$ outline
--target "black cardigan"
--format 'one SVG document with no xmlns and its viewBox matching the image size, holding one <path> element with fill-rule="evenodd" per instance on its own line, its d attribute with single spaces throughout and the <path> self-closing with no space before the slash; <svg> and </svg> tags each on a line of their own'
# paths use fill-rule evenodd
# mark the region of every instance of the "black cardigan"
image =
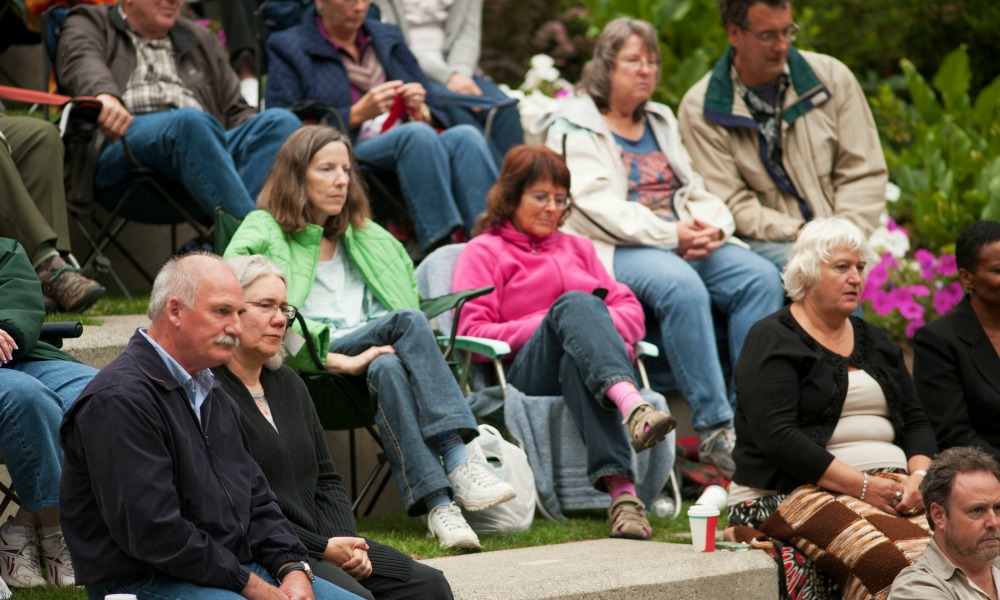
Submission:
<svg viewBox="0 0 1000 600">
<path fill-rule="evenodd" d="M 936 450 L 933 431 L 917 399 L 912 381 L 906 369 L 900 348 L 877 328 L 856 317 L 850 317 L 855 336 L 855 347 L 849 359 L 829 351 L 809 335 L 795 320 L 787 306 L 755 324 L 748 334 L 736 366 L 737 405 L 735 414 L 736 444 L 733 456 L 736 466 L 734 481 L 742 485 L 788 493 L 803 483 L 816 483 L 835 458 L 825 448 L 839 420 L 847 394 L 849 364 L 862 369 L 874 378 L 884 393 L 896 435 L 894 443 L 902 448 L 908 458 L 917 455 L 933 456 Z"/>
<path fill-rule="evenodd" d="M 320 560 L 330 537 L 357 537 L 357 526 L 341 476 L 335 469 L 319 419 L 305 384 L 291 368 L 283 366 L 277 371 L 262 370 L 260 379 L 278 430 L 274 429 L 257 407 L 245 385 L 226 367 L 213 368 L 223 387 L 235 400 L 241 411 L 240 429 L 247 449 L 262 469 L 282 511 L 291 523 L 294 532 L 307 548 L 314 560 Z M 412 558 L 390 547 L 367 539 L 373 574 L 408 581 L 412 570 Z"/>
<path fill-rule="evenodd" d="M 914 337 L 914 378 L 919 398 L 934 427 L 941 449 L 956 446 L 978 446 L 1000 459 L 1000 379 L 1000 359 L 971 306 L 967 296 L 949 313 L 940 317 L 917 331 Z"/>
</svg>

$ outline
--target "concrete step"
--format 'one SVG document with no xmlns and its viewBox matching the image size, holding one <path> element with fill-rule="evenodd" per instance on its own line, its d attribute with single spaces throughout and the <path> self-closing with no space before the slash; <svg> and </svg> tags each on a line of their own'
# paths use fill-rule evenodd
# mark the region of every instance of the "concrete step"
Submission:
<svg viewBox="0 0 1000 600">
<path fill-rule="evenodd" d="M 423 560 L 422 562 L 444 572 L 458 600 L 489 599 L 493 600 L 568 599 L 636 600 L 669 598 L 673 600 L 772 600 L 778 597 L 777 566 L 767 555 L 760 551 L 695 553 L 689 545 L 610 539 L 604 539 Z"/>
</svg>

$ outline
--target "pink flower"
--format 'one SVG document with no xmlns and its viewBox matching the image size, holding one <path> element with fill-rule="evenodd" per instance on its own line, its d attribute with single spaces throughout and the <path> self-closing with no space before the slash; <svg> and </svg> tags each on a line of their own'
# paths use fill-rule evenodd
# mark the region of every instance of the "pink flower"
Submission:
<svg viewBox="0 0 1000 600">
<path fill-rule="evenodd" d="M 557 91 L 554 97 L 557 99 L 560 99 L 568 96 L 571 94 L 571 90 L 567 88 L 568 89 L 564 89 Z"/>
<path fill-rule="evenodd" d="M 905 334 L 907 338 L 912 339 L 916 331 L 920 328 L 925 325 L 925 321 L 921 319 L 917 319 L 909 322 L 906 328 Z"/>
<path fill-rule="evenodd" d="M 891 293 L 881 290 L 874 290 L 871 300 L 871 305 L 874 311 L 881 316 L 885 316 L 892 312 L 896 307 L 897 304 Z"/>
<path fill-rule="evenodd" d="M 871 299 L 876 290 L 880 289 L 888 279 L 888 270 L 883 260 L 873 267 L 867 275 L 864 289 L 861 296 L 862 301 Z"/>
<path fill-rule="evenodd" d="M 955 255 L 951 254 L 942 254 L 936 269 L 938 274 L 942 276 L 950 276 L 957 273 L 957 264 Z"/>
<path fill-rule="evenodd" d="M 908 235 L 908 233 L 906 229 L 898 225 L 892 216 L 888 216 L 886 225 L 886 229 L 891 232 L 900 231 Z"/>
<path fill-rule="evenodd" d="M 914 253 L 914 257 L 918 262 L 921 265 L 922 275 L 925 279 L 934 279 L 934 271 L 937 261 L 932 253 L 926 249 L 920 248 Z"/>
<path fill-rule="evenodd" d="M 935 293 L 932 303 L 935 310 L 939 315 L 943 315 L 952 309 L 962 298 L 964 294 L 963 288 L 959 282 L 953 280 L 949 285 Z"/>
<path fill-rule="evenodd" d="M 908 301 L 899 303 L 898 308 L 901 315 L 908 320 L 922 320 L 925 311 L 924 307 L 911 298 Z"/>
<path fill-rule="evenodd" d="M 926 286 L 922 285 L 910 285 L 909 288 L 913 296 L 918 297 L 925 297 L 930 295 L 930 290 Z"/>
</svg>

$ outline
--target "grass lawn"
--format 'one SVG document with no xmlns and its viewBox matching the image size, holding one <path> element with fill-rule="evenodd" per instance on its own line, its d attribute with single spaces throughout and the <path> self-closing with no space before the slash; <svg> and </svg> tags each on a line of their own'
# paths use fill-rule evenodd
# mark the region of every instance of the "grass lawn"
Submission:
<svg viewBox="0 0 1000 600">
<path fill-rule="evenodd" d="M 568 521 L 552 522 L 537 518 L 529 531 L 511 534 L 480 534 L 485 552 L 507 549 L 546 545 L 603 538 L 607 536 L 604 510 L 570 512 L 571 517 Z M 359 523 L 360 532 L 367 537 L 392 546 L 418 559 L 460 555 L 458 551 L 441 549 L 437 542 L 426 538 L 426 530 L 421 519 L 399 514 L 360 518 Z M 685 501 L 681 516 L 676 519 L 658 519 L 654 514 L 649 517 L 655 530 L 652 539 L 661 542 L 689 543 L 689 539 L 682 536 L 688 532 L 688 523 L 684 515 L 690 503 Z M 87 600 L 82 588 L 63 589 L 44 588 L 31 590 L 14 590 L 14 600 Z M 725 526 L 725 516 L 720 518 L 720 529 Z"/>
<path fill-rule="evenodd" d="M 124 296 L 107 293 L 91 307 L 82 313 L 67 313 L 57 312 L 49 314 L 45 317 L 45 322 L 79 321 L 86 325 L 101 325 L 100 316 L 145 314 L 149 299 L 149 294 L 135 295 L 132 300 L 128 300 Z"/>
</svg>

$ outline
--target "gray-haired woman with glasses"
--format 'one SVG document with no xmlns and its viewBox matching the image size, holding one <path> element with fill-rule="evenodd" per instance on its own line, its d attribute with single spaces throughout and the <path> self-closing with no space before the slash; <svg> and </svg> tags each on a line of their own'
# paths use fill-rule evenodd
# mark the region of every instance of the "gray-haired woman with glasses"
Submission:
<svg viewBox="0 0 1000 600">
<path fill-rule="evenodd" d="M 627 17 L 611 21 L 598 37 L 593 58 L 587 63 L 575 95 L 562 101 L 556 111 L 535 126 L 547 127 L 547 146 L 563 154 L 573 177 L 574 212 L 567 221 L 567 230 L 591 238 L 606 269 L 633 291 L 652 317 L 650 339 L 662 347 L 676 384 L 691 409 L 692 425 L 699 435 L 699 460 L 714 465 L 729 478 L 732 474 L 734 388 L 728 390 L 719 354 L 734 364 L 750 326 L 782 306 L 783 296 L 778 269 L 733 237 L 734 219 L 721 199 L 706 191 L 681 140 L 676 119 L 669 108 L 651 100 L 662 73 L 657 35 L 651 24 Z M 725 315 L 729 346 L 718 351 L 712 308 Z"/>
</svg>

